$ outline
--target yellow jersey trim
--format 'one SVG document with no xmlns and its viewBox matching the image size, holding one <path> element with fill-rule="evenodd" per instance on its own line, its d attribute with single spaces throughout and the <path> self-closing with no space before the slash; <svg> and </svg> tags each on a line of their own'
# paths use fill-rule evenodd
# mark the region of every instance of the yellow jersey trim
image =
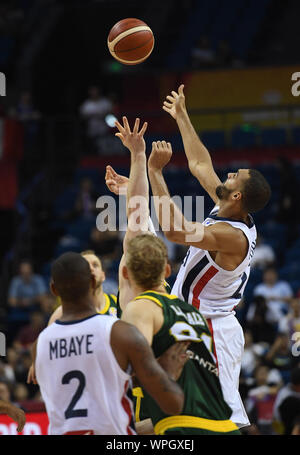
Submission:
<svg viewBox="0 0 300 455">
<path fill-rule="evenodd" d="M 117 302 L 117 297 L 115 295 L 111 294 L 110 295 L 110 296 L 113 300 L 116 304 Z"/>
<path fill-rule="evenodd" d="M 100 314 L 105 314 L 108 310 L 110 306 L 110 302 L 109 297 L 107 294 L 104 294 L 105 298 L 105 304 L 104 308 L 100 311 L 97 312 Z"/>
<path fill-rule="evenodd" d="M 136 422 L 140 422 L 140 414 L 141 400 L 144 396 L 141 387 L 136 387 L 132 389 L 133 397 L 134 395 L 137 399 L 136 401 L 135 414 L 135 420 Z"/>
<path fill-rule="evenodd" d="M 165 418 L 160 421 L 155 425 L 154 430 L 155 434 L 160 435 L 164 435 L 166 431 L 170 429 L 179 427 L 192 428 L 197 428 L 214 432 L 220 432 L 224 433 L 238 430 L 238 427 L 230 420 L 213 420 L 191 416 L 180 415 L 178 416 L 173 416 Z"/>
<path fill-rule="evenodd" d="M 141 296 L 137 296 L 134 300 L 143 299 L 150 300 L 154 302 L 161 307 L 163 307 L 162 303 L 159 300 L 152 296 L 146 295 L 147 296 L 142 295 Z"/>
<path fill-rule="evenodd" d="M 144 294 L 148 292 L 150 292 L 156 294 L 166 296 L 168 298 L 173 299 L 171 300 L 176 299 L 178 299 L 178 296 L 167 293 L 156 291 L 150 290 L 146 290 L 148 291 L 145 291 L 141 294 Z"/>
</svg>

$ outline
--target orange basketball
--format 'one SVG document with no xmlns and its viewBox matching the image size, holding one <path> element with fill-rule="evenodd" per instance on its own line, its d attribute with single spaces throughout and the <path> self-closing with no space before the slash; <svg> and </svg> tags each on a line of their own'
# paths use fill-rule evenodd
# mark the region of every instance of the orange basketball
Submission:
<svg viewBox="0 0 300 455">
<path fill-rule="evenodd" d="M 151 29 L 146 23 L 138 19 L 132 18 L 128 18 L 120 21 L 115 24 L 110 31 L 108 37 L 108 47 L 111 54 L 115 59 L 126 65 L 136 65 L 146 60 L 150 55 L 154 46 L 154 37 Z"/>
</svg>

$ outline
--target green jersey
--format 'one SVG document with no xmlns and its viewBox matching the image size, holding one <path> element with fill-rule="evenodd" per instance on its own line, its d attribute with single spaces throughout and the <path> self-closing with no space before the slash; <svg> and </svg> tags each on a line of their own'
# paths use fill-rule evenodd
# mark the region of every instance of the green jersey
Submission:
<svg viewBox="0 0 300 455">
<path fill-rule="evenodd" d="M 181 376 L 177 381 L 183 390 L 185 395 L 184 407 L 181 416 L 166 416 L 149 394 L 139 388 L 133 391 L 137 399 L 136 404 L 136 413 L 142 413 L 142 418 L 151 417 L 154 428 L 156 434 L 218 434 L 239 433 L 237 426 L 229 420 L 232 413 L 231 409 L 224 400 L 218 376 L 218 370 L 212 352 L 213 343 L 211 334 L 206 321 L 199 311 L 192 306 L 180 300 L 177 296 L 148 290 L 134 299 L 150 299 L 163 309 L 164 322 L 160 330 L 153 336 L 152 348 L 156 357 L 160 356 L 172 345 L 177 341 L 191 341 L 188 350 L 190 358 L 184 366 Z"/>
<path fill-rule="evenodd" d="M 104 308 L 98 313 L 101 314 L 117 316 L 118 306 L 117 302 L 117 298 L 116 296 L 112 294 L 108 294 L 104 293 L 105 300 L 105 304 Z"/>
</svg>

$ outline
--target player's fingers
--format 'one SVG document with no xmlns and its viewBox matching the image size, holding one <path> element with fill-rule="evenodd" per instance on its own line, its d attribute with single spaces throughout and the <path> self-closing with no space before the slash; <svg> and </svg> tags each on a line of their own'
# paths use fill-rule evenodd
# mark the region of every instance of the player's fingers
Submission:
<svg viewBox="0 0 300 455">
<path fill-rule="evenodd" d="M 139 133 L 139 136 L 143 136 L 145 133 L 147 129 L 148 123 L 146 122 L 145 121 Z"/>
<path fill-rule="evenodd" d="M 178 91 L 179 95 L 185 96 L 184 95 L 184 91 L 183 93 L 184 85 L 185 84 L 181 84 L 179 87 Z"/>
<path fill-rule="evenodd" d="M 168 113 L 170 113 L 170 108 L 166 107 L 167 106 L 162 106 L 162 109 Z"/>
<path fill-rule="evenodd" d="M 131 132 L 128 120 L 126 116 L 123 116 L 123 123 L 125 130 L 126 134 L 131 134 Z"/>
<path fill-rule="evenodd" d="M 18 432 L 22 432 L 23 429 L 26 422 L 26 420 L 25 413 L 23 413 L 19 416 L 18 421 L 18 425 L 17 430 Z"/>
<path fill-rule="evenodd" d="M 115 122 L 115 126 L 120 132 L 125 133 L 125 130 L 121 124 L 116 120 Z"/>
<path fill-rule="evenodd" d="M 118 137 L 119 137 L 119 138 L 123 143 L 124 141 L 124 137 L 122 133 L 115 133 L 115 136 Z"/>
<path fill-rule="evenodd" d="M 162 142 L 162 146 L 163 148 L 167 148 L 167 144 L 166 141 L 163 140 Z"/>
<path fill-rule="evenodd" d="M 170 142 L 168 142 L 167 145 L 168 150 L 171 151 L 172 151 L 172 147 Z"/>
<path fill-rule="evenodd" d="M 154 153 L 157 149 L 157 144 L 154 140 L 152 143 L 152 151 L 154 151 Z"/>
<path fill-rule="evenodd" d="M 140 119 L 138 118 L 136 118 L 133 130 L 133 134 L 137 134 L 139 129 L 140 121 Z"/>
<path fill-rule="evenodd" d="M 178 98 L 178 94 L 174 91 L 171 92 L 174 98 Z"/>
<path fill-rule="evenodd" d="M 172 108 L 172 104 L 167 102 L 168 101 L 164 101 L 164 106 L 168 108 Z"/>
<path fill-rule="evenodd" d="M 113 176 L 113 177 L 117 177 L 118 175 L 115 170 L 114 170 L 112 166 L 108 165 L 107 168 L 111 173 Z"/>
<path fill-rule="evenodd" d="M 175 98 L 169 95 L 165 98 L 172 102 L 175 102 Z"/>
</svg>

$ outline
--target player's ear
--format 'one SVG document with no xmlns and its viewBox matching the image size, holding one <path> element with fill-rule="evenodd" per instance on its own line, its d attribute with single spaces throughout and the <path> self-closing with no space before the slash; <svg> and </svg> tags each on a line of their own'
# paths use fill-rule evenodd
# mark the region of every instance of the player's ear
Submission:
<svg viewBox="0 0 300 455">
<path fill-rule="evenodd" d="M 242 193 L 238 191 L 239 192 L 234 192 L 232 196 L 235 201 L 240 201 L 242 198 Z"/>
<path fill-rule="evenodd" d="M 54 283 L 52 279 L 51 278 L 50 284 L 50 288 L 52 295 L 54 295 L 56 297 L 60 296 L 59 295 L 54 285 Z"/>
<path fill-rule="evenodd" d="M 129 280 L 129 276 L 127 267 L 126 266 L 125 264 L 122 269 L 122 274 L 123 278 L 126 278 L 124 279 Z"/>
<path fill-rule="evenodd" d="M 169 263 L 167 263 L 165 267 L 165 278 L 168 278 L 171 274 L 171 267 Z"/>
</svg>

